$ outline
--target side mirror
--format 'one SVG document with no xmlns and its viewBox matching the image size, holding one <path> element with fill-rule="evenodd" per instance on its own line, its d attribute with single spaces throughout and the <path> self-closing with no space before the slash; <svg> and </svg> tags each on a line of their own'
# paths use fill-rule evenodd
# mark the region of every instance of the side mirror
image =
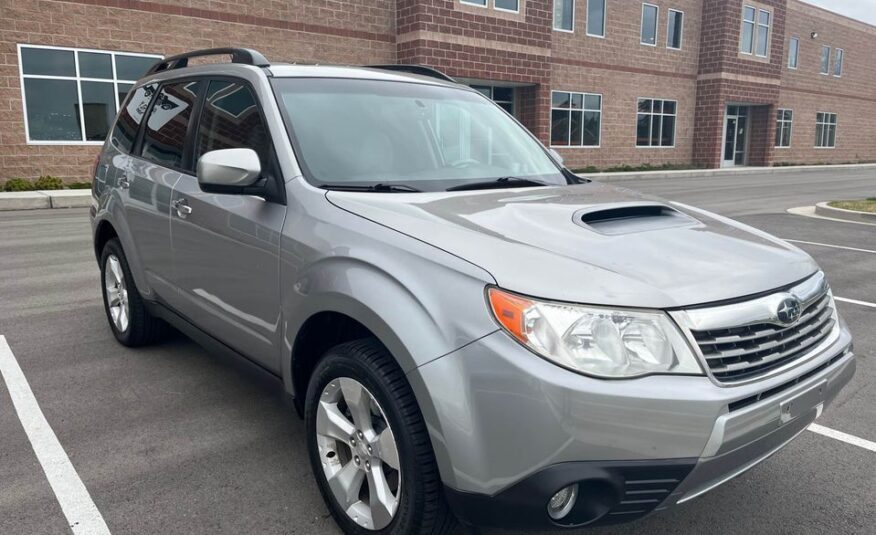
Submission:
<svg viewBox="0 0 876 535">
<path fill-rule="evenodd" d="M 551 148 L 552 149 L 548 149 L 550 155 L 555 161 L 555 162 L 564 167 L 564 161 L 561 155 L 555 150 Z"/>
<path fill-rule="evenodd" d="M 199 185 L 203 191 L 215 193 L 255 193 L 246 190 L 251 189 L 260 178 L 262 172 L 259 158 L 255 150 L 244 148 L 224 149 L 211 151 L 200 157 L 197 163 L 197 177 Z"/>
</svg>

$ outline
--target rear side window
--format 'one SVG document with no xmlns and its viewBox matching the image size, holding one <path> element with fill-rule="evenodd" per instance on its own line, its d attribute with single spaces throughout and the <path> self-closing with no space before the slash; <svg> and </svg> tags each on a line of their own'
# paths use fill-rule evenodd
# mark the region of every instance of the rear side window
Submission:
<svg viewBox="0 0 876 535">
<path fill-rule="evenodd" d="M 127 102 L 123 106 L 111 136 L 111 144 L 117 149 L 125 153 L 130 153 L 140 125 L 145 114 L 149 103 L 157 88 L 157 84 L 150 84 L 138 88 Z"/>
<path fill-rule="evenodd" d="M 163 166 L 178 169 L 183 168 L 183 161 L 187 130 L 192 117 L 192 112 L 202 81 L 192 81 L 163 86 L 155 100 L 147 120 L 142 150 L 142 157 Z"/>
<path fill-rule="evenodd" d="M 233 148 L 247 148 L 255 150 L 259 156 L 262 169 L 269 170 L 271 161 L 270 138 L 255 98 L 248 86 L 234 82 L 214 80 L 210 82 L 201 116 L 197 138 L 197 158 L 210 151 Z"/>
</svg>

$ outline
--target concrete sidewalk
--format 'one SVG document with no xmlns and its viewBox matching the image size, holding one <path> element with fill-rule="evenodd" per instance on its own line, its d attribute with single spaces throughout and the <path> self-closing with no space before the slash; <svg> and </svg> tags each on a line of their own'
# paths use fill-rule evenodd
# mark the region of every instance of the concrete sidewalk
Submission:
<svg viewBox="0 0 876 535">
<path fill-rule="evenodd" d="M 91 189 L 85 189 L 81 190 L 49 190 L 14 192 L 0 192 L 0 211 L 60 208 L 90 207 L 91 199 Z"/>
<path fill-rule="evenodd" d="M 581 176 L 604 182 L 608 182 L 633 179 L 685 178 L 686 177 L 721 177 L 740 176 L 760 174 L 781 174 L 798 172 L 817 172 L 847 170 L 873 170 L 876 176 L 876 164 L 844 164 L 842 165 L 812 165 L 769 167 L 739 167 L 715 169 L 667 170 L 599 173 L 576 173 Z"/>
</svg>

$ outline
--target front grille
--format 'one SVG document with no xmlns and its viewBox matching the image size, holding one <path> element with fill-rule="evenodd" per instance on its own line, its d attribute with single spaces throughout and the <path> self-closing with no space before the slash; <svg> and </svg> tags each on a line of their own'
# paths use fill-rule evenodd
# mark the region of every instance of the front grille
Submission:
<svg viewBox="0 0 876 535">
<path fill-rule="evenodd" d="M 785 327 L 769 323 L 765 323 L 718 329 L 691 331 L 715 379 L 722 382 L 734 382 L 755 378 L 802 357 L 828 338 L 835 324 L 834 313 L 826 285 L 821 292 L 805 305 L 800 317 L 793 325 Z"/>
</svg>

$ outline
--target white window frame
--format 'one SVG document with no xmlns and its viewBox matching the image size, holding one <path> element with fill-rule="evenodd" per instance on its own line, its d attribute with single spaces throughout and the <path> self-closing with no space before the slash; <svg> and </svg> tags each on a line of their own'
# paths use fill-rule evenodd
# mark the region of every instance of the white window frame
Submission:
<svg viewBox="0 0 876 535">
<path fill-rule="evenodd" d="M 684 26 L 685 15 L 684 11 L 672 8 L 668 9 L 667 20 L 666 43 L 666 48 L 670 50 L 683 50 Z M 674 13 L 681 14 L 681 25 L 679 29 L 679 47 L 674 47 L 670 45 L 669 38 L 670 33 L 669 30 L 673 19 L 672 14 Z"/>
<path fill-rule="evenodd" d="M 799 61 L 800 41 L 798 37 L 792 37 L 789 41 L 789 46 L 788 69 L 793 70 L 798 70 Z M 791 54 L 792 48 L 791 44 L 796 42 L 796 48 L 793 56 Z M 792 56 L 794 61 L 792 66 Z"/>
<path fill-rule="evenodd" d="M 460 4 L 462 4 L 478 8 L 489 9 L 490 5 L 490 0 L 484 0 L 483 5 L 476 0 L 459 0 Z"/>
<path fill-rule="evenodd" d="M 754 56 L 761 58 L 770 58 L 773 16 L 773 13 L 766 9 L 759 8 L 756 10 L 755 33 L 753 38 L 754 50 Z M 768 22 L 766 25 L 766 51 L 763 55 L 758 53 L 758 49 L 760 44 L 759 33 L 759 29 L 765 25 L 760 22 L 760 15 L 765 12 L 769 17 Z"/>
<path fill-rule="evenodd" d="M 793 125 L 794 115 L 793 109 L 787 108 L 779 108 L 777 111 L 777 116 L 780 112 L 782 115 L 782 119 L 776 118 L 776 124 L 777 128 L 781 128 L 782 132 L 787 126 L 788 134 L 788 145 L 783 145 L 775 144 L 775 149 L 790 149 L 792 145 L 793 133 Z M 784 112 L 789 111 L 791 112 L 791 119 L 786 121 L 784 118 Z M 780 134 L 779 139 L 783 138 Z"/>
<path fill-rule="evenodd" d="M 571 12 L 571 29 L 558 28 L 556 25 L 556 19 L 552 11 L 552 27 L 554 31 L 569 33 L 574 33 L 576 13 L 576 0 L 562 0 L 565 2 L 571 2 L 572 9 Z M 557 2 L 554 0 L 554 4 Z M 554 6 L 552 3 L 552 9 Z"/>
<path fill-rule="evenodd" d="M 117 114 L 121 103 L 118 98 L 119 84 L 134 84 L 138 81 L 117 79 L 115 56 L 130 56 L 163 59 L 161 55 L 95 49 L 19 43 L 17 49 L 19 73 L 25 136 L 27 145 L 68 145 L 77 146 L 81 145 L 96 146 L 104 145 L 104 141 L 86 141 L 84 106 L 82 99 L 81 82 L 100 82 L 113 84 L 115 105 Z M 70 80 L 75 82 L 78 95 L 81 140 L 31 140 L 29 130 L 25 84 L 26 79 Z M 75 76 L 42 75 L 25 74 L 22 61 L 22 50 L 27 48 L 66 51 L 73 52 Z M 112 75 L 111 79 L 85 77 L 80 76 L 79 59 L 78 52 L 107 54 L 111 56 Z"/>
<path fill-rule="evenodd" d="M 524 0 L 517 0 L 517 6 L 516 10 L 513 10 L 505 8 L 498 7 L 496 4 L 496 0 L 491 0 L 493 5 L 493 9 L 497 11 L 506 13 L 519 14 L 521 9 L 521 5 Z"/>
<path fill-rule="evenodd" d="M 677 100 L 664 98 L 647 97 L 637 97 L 636 102 L 636 138 L 634 144 L 637 149 L 672 149 L 676 148 L 678 124 L 679 105 Z M 649 141 L 652 131 L 653 117 L 658 116 L 665 117 L 667 116 L 675 118 L 673 129 L 673 141 L 672 145 L 639 145 L 637 140 L 638 118 L 639 114 L 649 115 L 651 119 L 651 123 L 649 123 Z M 668 114 L 663 112 L 657 113 L 653 112 L 653 103 L 652 106 L 652 111 L 647 113 L 639 112 L 638 107 L 640 100 L 662 101 L 665 106 L 665 102 L 675 102 L 675 114 Z M 661 129 L 661 140 L 662 138 L 662 127 Z"/>
<path fill-rule="evenodd" d="M 589 7 L 590 0 L 587 0 L 585 7 L 586 7 L 585 34 L 590 37 L 600 38 L 603 39 L 606 37 L 607 29 L 607 22 L 608 0 L 603 0 L 603 9 L 602 30 L 602 34 L 590 33 L 589 26 L 590 17 L 589 16 L 590 12 Z"/>
<path fill-rule="evenodd" d="M 817 128 L 820 124 L 822 127 L 822 141 L 825 142 L 830 140 L 829 131 L 823 127 L 830 126 L 834 127 L 834 145 L 818 145 L 818 140 L 816 140 L 815 149 L 824 150 L 830 150 L 835 149 L 838 136 L 838 114 L 834 112 L 828 112 L 818 111 L 816 114 L 816 135 L 817 133 Z M 832 121 L 828 120 L 827 122 L 818 120 L 818 114 L 834 119 Z"/>
<path fill-rule="evenodd" d="M 603 138 L 603 133 L 604 95 L 601 93 L 593 93 L 577 91 L 557 90 L 551 90 L 551 104 L 549 111 L 548 123 L 552 132 L 552 118 L 554 110 L 569 111 L 581 111 L 583 116 L 583 112 L 593 112 L 598 111 L 599 115 L 599 143 L 595 145 L 555 145 L 550 141 L 550 148 L 569 149 L 600 149 Z M 582 110 L 576 110 L 561 108 L 553 108 L 553 93 L 567 93 L 570 95 L 582 95 Z M 600 96 L 600 106 L 599 110 L 590 110 L 586 109 L 586 96 Z M 568 127 L 571 129 L 571 120 Z"/>
<path fill-rule="evenodd" d="M 657 47 L 659 39 L 659 19 L 660 9 L 658 5 L 643 2 L 642 6 L 640 26 L 640 44 L 646 46 Z M 654 43 L 647 43 L 643 41 L 644 20 L 645 10 L 646 6 L 655 8 L 656 12 L 654 28 Z"/>
<path fill-rule="evenodd" d="M 739 36 L 740 42 L 740 53 L 751 56 L 756 52 L 757 30 L 757 22 L 758 10 L 755 6 L 743 4 L 741 17 L 742 23 Z M 752 30 L 751 31 L 752 38 L 750 51 L 747 51 L 743 48 L 744 44 L 743 40 L 745 32 L 746 25 L 751 25 Z M 754 11 L 754 18 L 750 21 L 745 18 L 745 13 L 748 8 Z"/>
<path fill-rule="evenodd" d="M 831 47 L 827 45 L 822 45 L 821 55 L 819 59 L 820 63 L 819 68 L 819 74 L 823 75 L 828 76 L 830 75 L 830 71 L 832 52 Z M 825 67 L 824 57 L 824 53 L 826 49 L 827 53 L 827 61 Z"/>
<path fill-rule="evenodd" d="M 838 78 L 842 78 L 842 73 L 844 66 L 845 54 L 843 48 L 836 48 L 834 53 L 833 68 L 833 77 Z M 839 68 L 839 73 L 836 72 Z"/>
</svg>

